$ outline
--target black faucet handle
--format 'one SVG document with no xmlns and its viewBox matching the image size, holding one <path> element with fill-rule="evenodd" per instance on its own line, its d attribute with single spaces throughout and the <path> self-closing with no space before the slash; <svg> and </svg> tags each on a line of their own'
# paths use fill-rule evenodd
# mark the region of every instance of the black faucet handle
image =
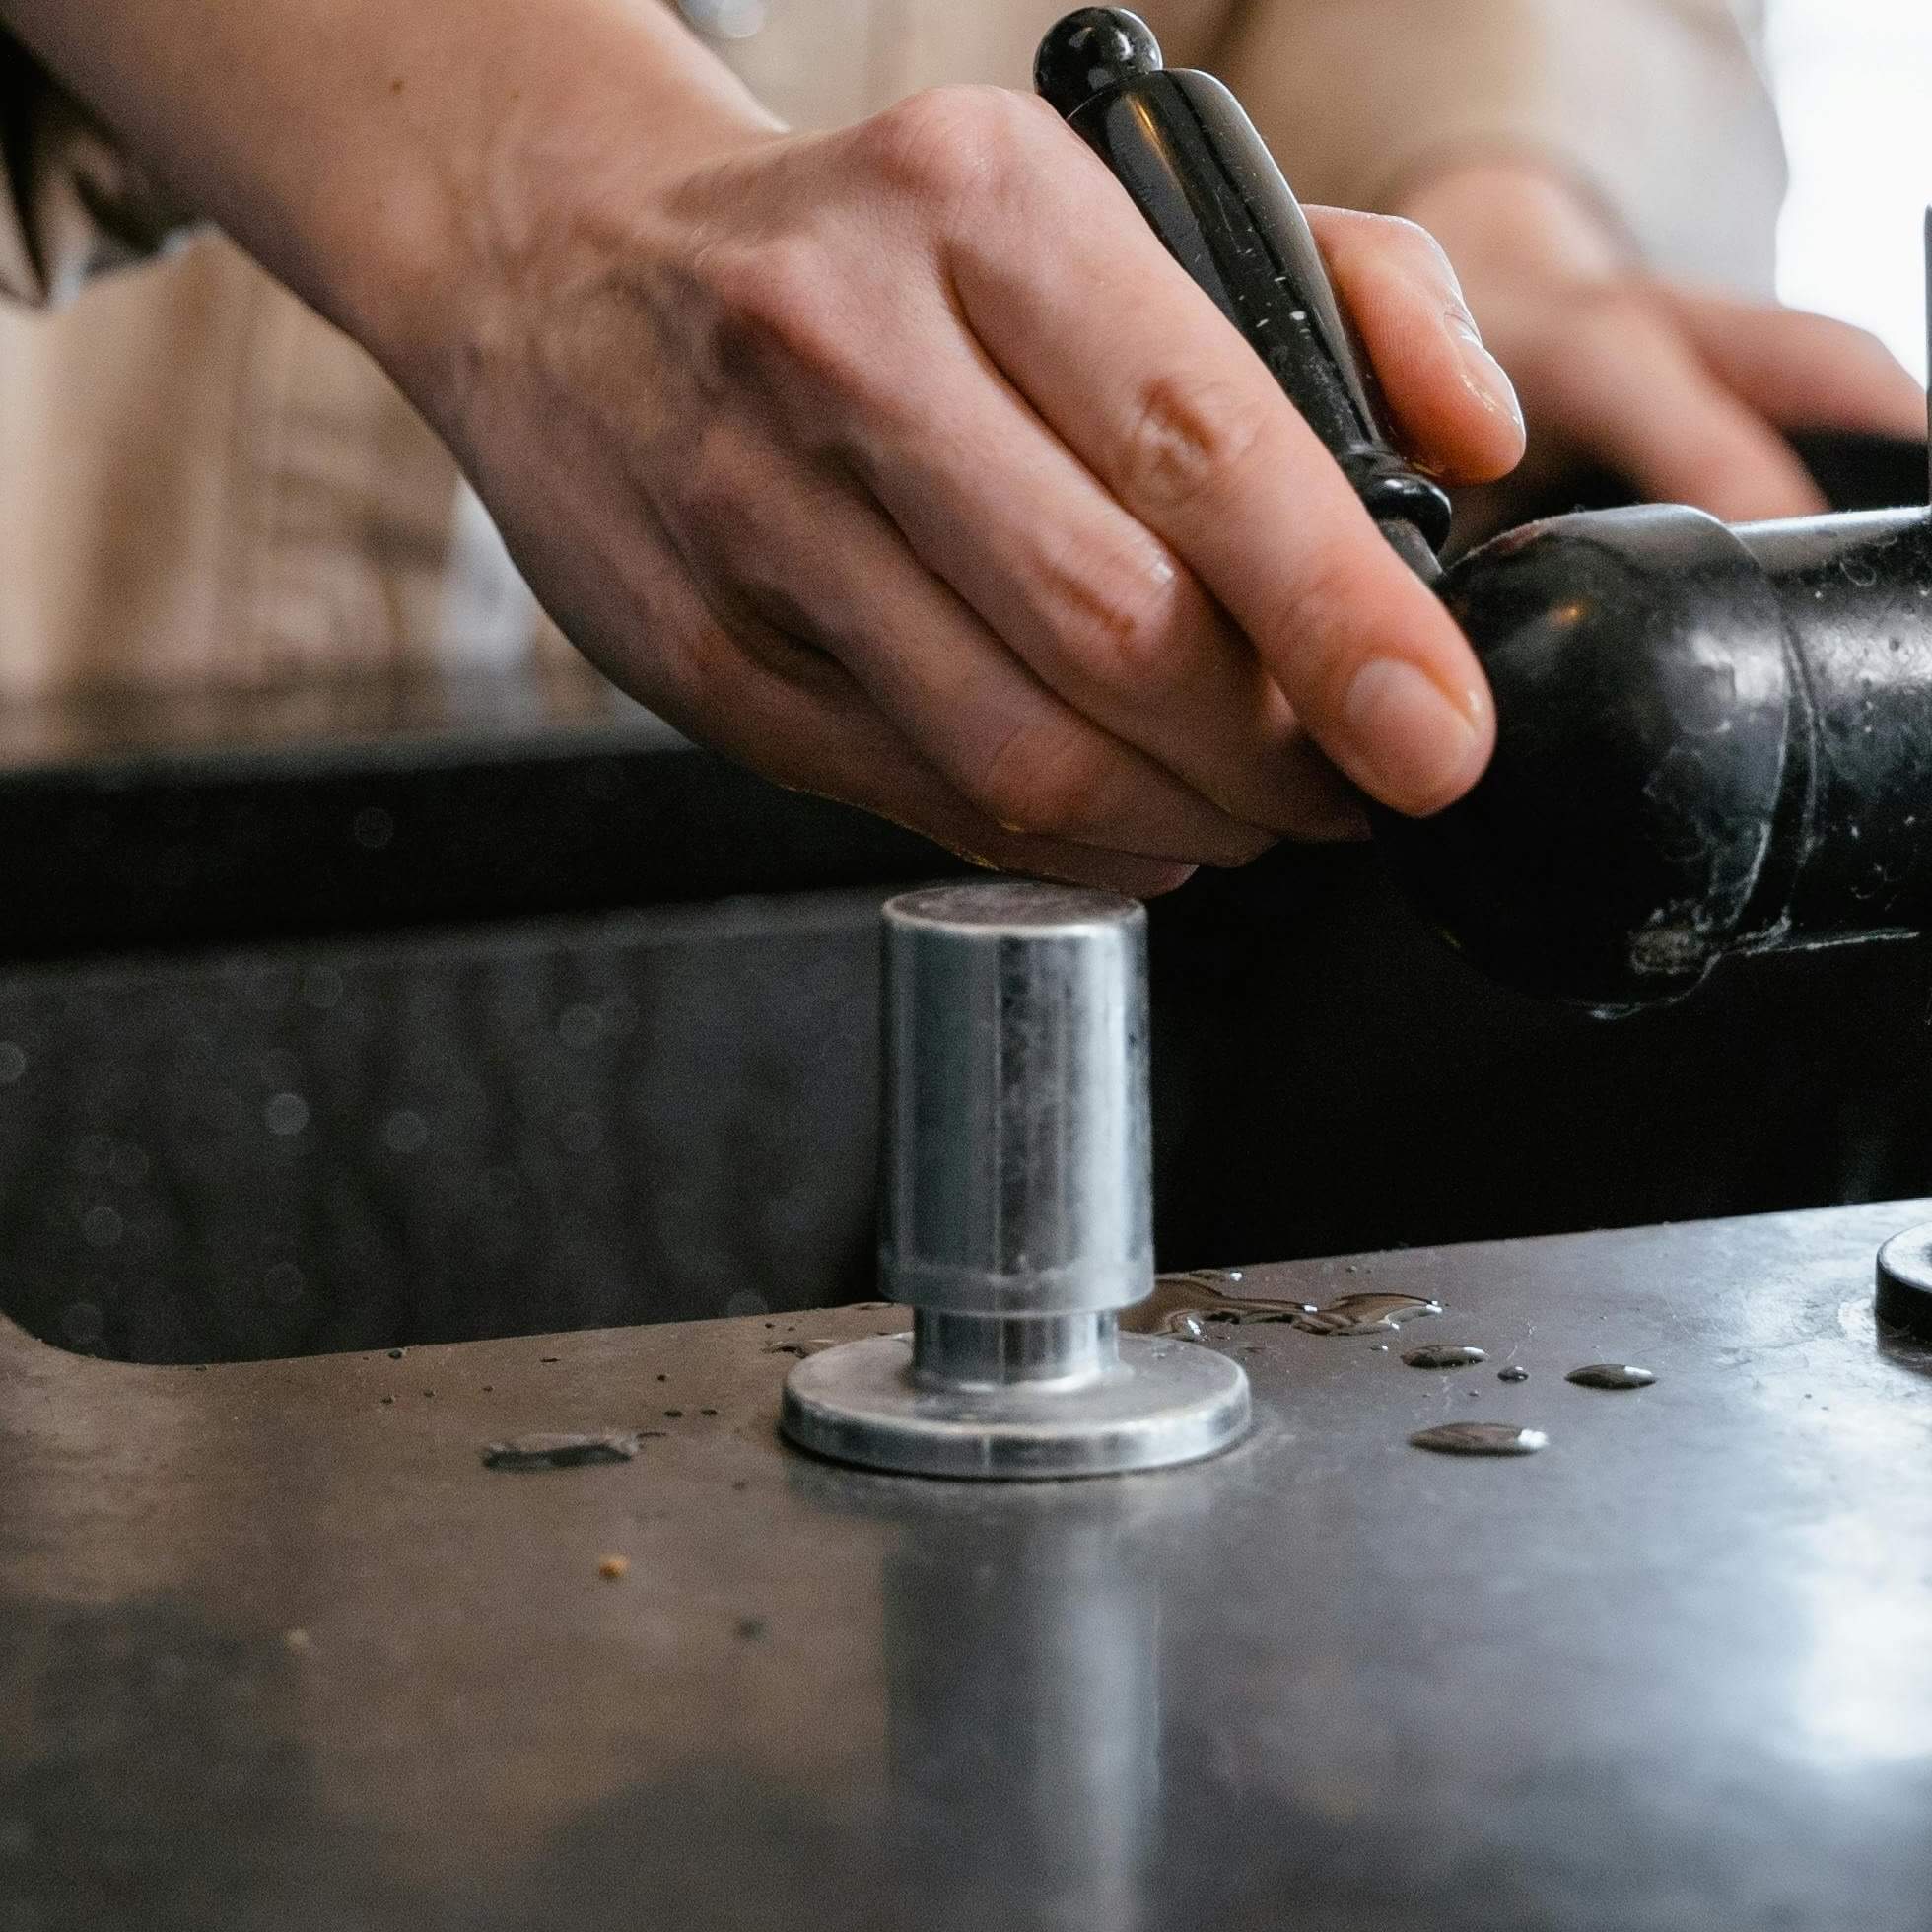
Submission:
<svg viewBox="0 0 1932 1932">
<path fill-rule="evenodd" d="M 1228 89 L 1204 72 L 1163 68 L 1157 40 L 1142 21 L 1123 9 L 1089 6 L 1068 15 L 1047 33 L 1035 60 L 1035 87 L 1109 167 L 1170 252 L 1234 323 L 1337 460 L 1365 506 L 1412 567 L 1432 578 L 1452 515 L 1447 495 L 1400 456 L 1386 431 L 1304 214 L 1250 119 Z"/>
</svg>

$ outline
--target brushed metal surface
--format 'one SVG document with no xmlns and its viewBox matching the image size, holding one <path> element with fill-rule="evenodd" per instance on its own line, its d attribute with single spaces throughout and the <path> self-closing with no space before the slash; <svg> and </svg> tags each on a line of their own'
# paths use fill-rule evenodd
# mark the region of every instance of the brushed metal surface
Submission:
<svg viewBox="0 0 1932 1932">
<path fill-rule="evenodd" d="M 1239 1292 L 1308 1302 L 1364 1286 L 1439 1296 L 1430 1334 L 1529 1367 L 1527 1383 L 1410 1368 L 1366 1339 L 1312 1336 L 1280 1323 L 1209 1327 L 1251 1373 L 1262 1421 L 1247 1443 L 1207 1465 L 1105 1483 L 996 1487 L 866 1475 L 786 1450 L 773 1425 L 790 1350 L 904 1325 L 885 1307 L 212 1368 L 145 1368 L 81 1359 L 0 1331 L 0 1926 L 304 1931 L 584 1926 L 1260 1929 L 1922 1928 L 1932 1886 L 1932 1377 L 1873 1336 L 1871 1271 L 1880 1240 L 1932 1214 L 1921 1203 L 1249 1269 Z M 481 1446 L 535 1430 L 655 1430 L 627 1463 L 532 1473 L 485 1470 Z M 1454 1462 L 1409 1448 L 1412 1429 L 1463 1417 L 1540 1425 L 1552 1446 L 1524 1460 Z M 1607 1394 L 1561 1380 L 1578 1363 L 1616 1359 L 1653 1368 L 1653 1388 Z"/>
</svg>

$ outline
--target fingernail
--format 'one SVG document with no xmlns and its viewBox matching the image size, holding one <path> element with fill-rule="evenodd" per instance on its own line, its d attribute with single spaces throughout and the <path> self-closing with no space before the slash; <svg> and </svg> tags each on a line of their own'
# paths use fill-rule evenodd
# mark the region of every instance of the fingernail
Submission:
<svg viewBox="0 0 1932 1932">
<path fill-rule="evenodd" d="M 1481 770 L 1482 742 L 1476 716 L 1482 701 L 1472 694 L 1468 710 L 1460 706 L 1417 666 L 1403 659 L 1372 658 L 1355 673 L 1345 700 L 1344 722 L 1355 754 L 1353 775 L 1383 800 L 1399 809 L 1420 812 L 1436 809 L 1460 795 Z"/>
<path fill-rule="evenodd" d="M 1504 415 L 1521 431 L 1524 422 L 1520 403 L 1509 377 L 1484 344 L 1479 330 L 1467 310 L 1453 308 L 1446 312 L 1446 320 L 1459 357 L 1464 382 L 1485 409 Z"/>
</svg>

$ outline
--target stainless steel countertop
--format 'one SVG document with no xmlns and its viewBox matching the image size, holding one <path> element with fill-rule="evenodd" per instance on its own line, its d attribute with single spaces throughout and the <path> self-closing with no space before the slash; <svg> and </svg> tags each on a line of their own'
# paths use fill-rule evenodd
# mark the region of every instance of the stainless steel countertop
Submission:
<svg viewBox="0 0 1932 1932">
<path fill-rule="evenodd" d="M 597 1927 L 1243 1928 L 1917 1928 L 1932 1918 L 1932 1372 L 1877 1344 L 1870 1319 L 1871 1259 L 1882 1238 L 1932 1212 L 1923 1203 L 1250 1269 L 1237 1291 L 1312 1301 L 1363 1286 L 1433 1293 L 1448 1310 L 1394 1337 L 1327 1339 L 1276 1324 L 1213 1328 L 1214 1345 L 1243 1350 L 1263 1419 L 1249 1443 L 1215 1462 L 1165 1474 L 1038 1486 L 976 1486 L 850 1473 L 787 1450 L 773 1428 L 788 1344 L 898 1327 L 879 1307 L 215 1368 L 135 1368 L 73 1358 L 0 1323 L 0 1929 L 593 1928 Z M 524 1430 L 656 1429 L 628 1464 L 519 1474 L 485 1470 L 481 1445 Z M 1450 1461 L 1408 1446 L 1414 1427 L 1476 1417 L 1541 1424 L 1552 1447 L 1521 1461 Z M 1566 1369 L 1608 1358 L 1653 1367 L 1654 1388 L 1616 1395 L 1566 1385 Z M 1486 1346 L 1481 1367 L 1424 1373 L 1399 1357 L 1419 1339 Z"/>
</svg>

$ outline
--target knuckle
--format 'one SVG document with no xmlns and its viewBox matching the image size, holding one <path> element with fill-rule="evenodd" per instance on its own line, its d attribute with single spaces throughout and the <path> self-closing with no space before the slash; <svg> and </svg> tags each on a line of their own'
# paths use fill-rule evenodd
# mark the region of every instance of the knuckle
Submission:
<svg viewBox="0 0 1932 1932">
<path fill-rule="evenodd" d="M 1165 690 L 1178 682 L 1186 669 L 1184 596 L 1175 567 L 1155 545 L 1139 549 L 1096 554 L 1084 548 L 1046 566 L 1048 607 L 1061 646 L 1077 664 L 1109 685 L 1126 685 L 1142 692 Z"/>
<path fill-rule="evenodd" d="M 1900 367 L 1889 346 L 1875 331 L 1861 325 L 1850 324 L 1848 344 L 1851 351 L 1874 369 L 1892 370 Z"/>
<path fill-rule="evenodd" d="M 1447 251 L 1431 231 L 1417 223 L 1403 217 L 1378 216 L 1371 218 L 1378 224 L 1377 235 L 1393 255 L 1400 259 L 1414 271 L 1456 286 L 1457 276 Z"/>
<path fill-rule="evenodd" d="M 1085 732 L 1054 723 L 1016 727 L 991 757 L 969 791 L 974 803 L 1005 829 L 1013 832 L 1068 837 L 1082 831 L 1091 817 L 1093 797 L 1102 780 L 1095 749 Z"/>
<path fill-rule="evenodd" d="M 731 253 L 712 266 L 712 290 L 722 311 L 722 329 L 729 341 L 756 354 L 779 353 L 790 363 L 825 375 L 840 375 L 849 363 L 853 333 L 837 282 L 816 250 L 794 242 L 781 242 Z"/>
<path fill-rule="evenodd" d="M 1425 263 L 1434 268 L 1446 268 L 1448 259 L 1440 243 L 1428 229 L 1407 217 L 1363 212 L 1356 217 L 1362 242 L 1372 247 L 1414 263 Z"/>
<path fill-rule="evenodd" d="M 859 132 L 866 163 L 883 182 L 915 198 L 951 205 L 997 178 L 1017 144 L 1023 123 L 1007 91 L 981 87 L 944 87 L 917 93 L 868 120 Z"/>
<path fill-rule="evenodd" d="M 1324 209 L 1317 230 L 1317 240 L 1334 272 L 1344 283 L 1375 269 L 1392 270 L 1413 279 L 1457 287 L 1457 276 L 1446 250 L 1429 230 L 1409 218 L 1355 210 Z"/>
<path fill-rule="evenodd" d="M 1369 606 L 1356 562 L 1332 545 L 1302 560 L 1294 596 L 1257 644 L 1266 662 L 1284 669 L 1296 709 L 1312 717 L 1332 719 L 1340 715 L 1351 672 L 1375 651 L 1384 631 L 1379 612 Z"/>
<path fill-rule="evenodd" d="M 1226 494 L 1260 432 L 1259 413 L 1251 397 L 1230 381 L 1170 371 L 1151 380 L 1141 389 L 1138 408 L 1125 438 L 1119 468 L 1129 499 L 1154 512 L 1192 510 Z"/>
</svg>

